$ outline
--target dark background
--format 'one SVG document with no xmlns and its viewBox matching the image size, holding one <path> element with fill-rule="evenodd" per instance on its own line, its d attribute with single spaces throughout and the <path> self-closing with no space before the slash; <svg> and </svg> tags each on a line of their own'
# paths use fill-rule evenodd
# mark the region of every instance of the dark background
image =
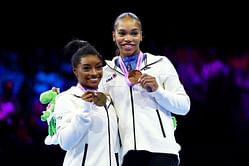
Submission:
<svg viewBox="0 0 249 166">
<path fill-rule="evenodd" d="M 180 2 L 179 3 L 154 1 L 153 2 L 127 1 L 114 0 L 105 2 L 85 1 L 78 3 L 67 3 L 51 4 L 44 2 L 31 2 L 27 5 L 17 3 L 13 4 L 1 4 L 1 42 L 2 46 L 27 48 L 34 47 L 62 47 L 66 42 L 74 37 L 79 37 L 94 43 L 102 50 L 106 52 L 111 53 L 112 42 L 111 37 L 112 26 L 115 18 L 119 14 L 126 11 L 130 11 L 136 13 L 142 21 L 145 41 L 145 43 L 153 40 L 157 45 L 164 46 L 177 46 L 181 45 L 202 46 L 233 47 L 247 47 L 246 41 L 249 37 L 247 19 L 248 15 L 245 4 L 238 2 L 215 3 L 213 2 L 192 3 Z"/>
<path fill-rule="evenodd" d="M 74 38 L 78 38 L 83 40 L 87 40 L 95 46 L 101 52 L 105 59 L 111 59 L 114 54 L 114 45 L 112 41 L 112 26 L 115 18 L 123 12 L 130 11 L 135 13 L 142 21 L 144 38 L 141 46 L 142 50 L 156 54 L 162 54 L 165 48 L 171 48 L 175 49 L 183 47 L 191 47 L 203 49 L 212 47 L 224 52 L 235 51 L 240 51 L 249 49 L 248 44 L 249 33 L 248 16 L 248 11 L 245 4 L 232 2 L 220 3 L 209 2 L 195 3 L 183 3 L 179 2 L 175 3 L 151 1 L 143 2 L 113 0 L 102 2 L 93 1 L 71 2 L 58 2 L 58 4 L 52 4 L 38 1 L 28 3 L 27 5 L 15 3 L 15 5 L 11 4 L 2 4 L 0 8 L 0 46 L 3 54 L 5 49 L 20 53 L 19 63 L 23 68 L 24 72 L 31 80 L 39 64 L 49 64 L 45 70 L 50 71 L 50 65 L 57 64 L 60 58 L 66 59 L 62 54 L 62 48 L 69 41 Z M 247 129 L 248 122 L 238 123 L 233 122 L 233 117 L 236 113 L 226 112 L 226 105 L 234 99 L 239 90 L 233 87 L 229 96 L 230 101 L 213 102 L 210 104 L 204 101 L 193 100 L 190 113 L 186 117 L 177 116 L 178 122 L 178 127 L 176 133 L 176 138 L 182 147 L 181 156 L 181 165 L 185 166 L 204 165 L 242 165 L 242 162 L 246 162 L 246 154 L 248 154 Z M 1 142 L 2 147 L 1 151 L 0 161 L 7 162 L 11 165 L 15 161 L 27 165 L 61 165 L 64 157 L 64 153 L 58 146 L 47 146 L 42 143 L 47 131 L 43 131 L 35 130 L 34 144 L 24 144 L 7 140 L 7 142 Z M 34 55 L 36 48 L 40 48 L 44 50 L 40 57 Z M 20 94 L 21 98 L 27 98 L 34 95 L 26 92 Z M 46 53 L 53 51 L 57 55 L 50 58 Z M 21 103 L 25 109 L 30 107 L 23 99 Z M 221 54 L 219 59 L 225 59 L 228 54 Z M 227 82 L 219 82 L 219 79 L 215 84 L 227 85 Z M 217 108 L 218 103 L 220 112 L 214 112 Z M 225 135 L 221 134 L 223 130 L 228 130 Z M 221 99 L 216 96 L 217 100 Z M 231 105 L 235 107 L 238 105 Z"/>
</svg>

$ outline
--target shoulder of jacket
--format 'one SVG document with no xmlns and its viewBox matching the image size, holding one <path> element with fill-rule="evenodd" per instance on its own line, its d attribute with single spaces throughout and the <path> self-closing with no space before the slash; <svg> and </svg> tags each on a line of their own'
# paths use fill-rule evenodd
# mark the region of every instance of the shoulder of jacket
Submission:
<svg viewBox="0 0 249 166">
<path fill-rule="evenodd" d="M 56 98 L 57 100 L 63 98 L 69 98 L 71 96 L 76 95 L 81 96 L 83 92 L 78 88 L 74 86 L 73 86 L 67 90 L 60 93 L 56 96 Z"/>
<path fill-rule="evenodd" d="M 118 57 L 116 56 L 111 60 L 105 60 L 106 65 L 103 67 L 104 70 L 108 68 L 114 68 L 115 66 L 115 61 L 116 61 Z"/>
<path fill-rule="evenodd" d="M 161 55 L 157 55 L 146 52 L 145 55 L 146 53 L 147 59 L 158 59 L 162 58 L 169 59 L 166 57 Z"/>
<path fill-rule="evenodd" d="M 164 56 L 158 55 L 154 55 L 150 53 L 144 53 L 146 54 L 146 58 L 147 64 L 152 65 L 150 64 L 155 64 L 160 62 L 164 62 L 165 63 L 166 62 L 167 64 L 168 59 Z"/>
</svg>

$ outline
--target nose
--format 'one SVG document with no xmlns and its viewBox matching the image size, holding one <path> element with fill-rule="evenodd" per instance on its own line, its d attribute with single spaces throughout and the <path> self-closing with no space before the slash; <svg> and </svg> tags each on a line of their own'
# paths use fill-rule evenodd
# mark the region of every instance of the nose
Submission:
<svg viewBox="0 0 249 166">
<path fill-rule="evenodd" d="M 126 35 L 124 39 L 126 41 L 131 41 L 131 36 L 130 35 Z"/>
<path fill-rule="evenodd" d="M 98 72 L 94 67 L 91 71 L 92 76 L 93 75 L 97 75 L 98 73 Z"/>
<path fill-rule="evenodd" d="M 98 77 L 100 75 L 102 75 L 103 70 L 101 69 L 103 68 L 92 68 L 89 74 L 93 76 Z"/>
</svg>

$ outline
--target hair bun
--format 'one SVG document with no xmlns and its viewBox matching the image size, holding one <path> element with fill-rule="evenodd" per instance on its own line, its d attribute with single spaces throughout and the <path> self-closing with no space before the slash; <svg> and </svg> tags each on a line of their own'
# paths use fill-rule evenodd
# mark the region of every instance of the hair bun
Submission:
<svg viewBox="0 0 249 166">
<path fill-rule="evenodd" d="M 79 49 L 88 45 L 90 44 L 88 42 L 83 40 L 76 39 L 74 40 L 73 40 L 66 44 L 66 46 L 64 48 L 64 53 L 67 57 L 67 55 L 70 56 L 77 52 Z"/>
</svg>

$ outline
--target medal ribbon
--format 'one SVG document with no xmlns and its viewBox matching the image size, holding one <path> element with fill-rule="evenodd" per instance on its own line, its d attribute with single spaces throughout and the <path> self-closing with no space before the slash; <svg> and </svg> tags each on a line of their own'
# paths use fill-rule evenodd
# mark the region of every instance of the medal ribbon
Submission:
<svg viewBox="0 0 249 166">
<path fill-rule="evenodd" d="M 128 78 L 128 71 L 120 55 L 118 60 L 119 60 L 120 67 L 122 71 L 125 75 L 125 77 L 129 86 L 131 86 L 132 85 L 129 79 Z M 137 63 L 136 66 L 136 70 L 139 70 L 140 68 L 140 66 L 142 62 L 143 56 L 143 54 L 140 50 L 140 54 L 139 52 Z"/>
</svg>

